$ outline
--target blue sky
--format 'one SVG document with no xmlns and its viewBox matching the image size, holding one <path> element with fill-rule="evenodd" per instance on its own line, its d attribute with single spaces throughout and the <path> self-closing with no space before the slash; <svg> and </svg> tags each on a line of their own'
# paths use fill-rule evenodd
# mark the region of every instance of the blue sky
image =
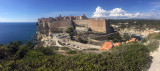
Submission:
<svg viewBox="0 0 160 71">
<path fill-rule="evenodd" d="M 48 16 L 55 17 L 61 14 L 64 16 L 71 15 L 79 15 L 86 14 L 88 18 L 89 17 L 98 18 L 98 17 L 115 18 L 141 18 L 156 19 L 160 19 L 160 0 L 0 0 L 0 22 L 36 22 L 38 18 L 45 17 L 50 17 Z"/>
</svg>

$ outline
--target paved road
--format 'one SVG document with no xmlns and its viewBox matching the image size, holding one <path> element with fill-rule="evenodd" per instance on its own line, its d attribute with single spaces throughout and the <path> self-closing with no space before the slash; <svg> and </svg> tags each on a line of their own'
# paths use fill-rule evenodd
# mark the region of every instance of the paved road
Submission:
<svg viewBox="0 0 160 71">
<path fill-rule="evenodd" d="M 158 50 L 150 54 L 153 58 L 152 61 L 153 61 L 151 65 L 151 66 L 148 71 L 160 71 L 160 43 L 159 46 Z"/>
</svg>

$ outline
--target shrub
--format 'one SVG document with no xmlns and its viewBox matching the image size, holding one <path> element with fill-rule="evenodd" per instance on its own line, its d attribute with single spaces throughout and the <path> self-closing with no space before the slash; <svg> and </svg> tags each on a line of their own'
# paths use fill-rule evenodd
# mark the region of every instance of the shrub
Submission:
<svg viewBox="0 0 160 71">
<path fill-rule="evenodd" d="M 28 60 L 31 56 L 31 58 L 39 58 L 44 56 L 45 55 L 41 52 L 33 50 L 29 50 L 31 51 L 27 52 L 26 57 Z"/>
<path fill-rule="evenodd" d="M 143 39 L 139 41 L 142 43 L 144 43 L 148 41 L 146 40 L 148 39 L 144 38 Z"/>
<path fill-rule="evenodd" d="M 46 47 L 39 47 L 35 49 L 40 52 L 41 52 L 46 55 L 50 55 L 54 54 L 54 52 L 52 48 L 48 47 L 44 48 Z"/>
<path fill-rule="evenodd" d="M 80 43 L 84 43 L 84 44 L 88 43 L 87 39 L 78 38 L 78 40 Z"/>
<path fill-rule="evenodd" d="M 30 49 L 29 48 L 24 46 L 20 46 L 17 52 L 16 51 L 15 57 L 16 59 L 20 59 L 23 58 Z"/>
<path fill-rule="evenodd" d="M 1 46 L 0 49 L 0 59 L 3 59 L 11 55 L 11 53 L 8 47 L 7 49 L 7 46 Z"/>
<path fill-rule="evenodd" d="M 23 58 L 19 59 L 11 59 L 7 58 L 3 59 L 0 59 L 0 70 L 4 70 L 4 71 L 8 70 L 15 71 L 25 71 L 44 70 L 63 71 L 67 71 L 71 70 L 76 71 L 115 71 L 146 71 L 149 66 L 150 62 L 149 49 L 145 46 L 137 42 L 130 42 L 132 43 L 125 44 L 115 47 L 110 50 L 109 51 L 97 54 L 92 53 L 83 53 L 77 54 L 78 52 L 73 50 L 68 51 L 67 53 L 70 54 L 75 54 L 77 55 L 71 56 L 64 56 L 60 54 L 47 54 L 45 53 L 50 53 L 51 48 L 43 48 L 29 49 L 26 53 Z M 13 49 L 7 48 L 6 47 L 8 46 L 2 46 L 0 49 L 4 49 L 0 51 L 2 51 L 8 54 L 6 55 L 10 55 L 10 58 L 14 57 L 15 54 L 12 54 L 8 52 Z M 68 47 L 61 47 L 65 49 Z M 16 53 L 17 53 L 20 51 L 18 50 Z M 3 68 L 3 69 L 1 68 L 2 66 Z M 20 47 L 19 49 L 21 49 Z"/>
<path fill-rule="evenodd" d="M 130 35 L 128 34 L 124 34 L 123 37 L 125 40 L 126 41 L 131 39 Z"/>
<path fill-rule="evenodd" d="M 4 64 L 4 68 L 1 70 L 6 71 L 10 71 L 14 69 L 16 65 L 15 62 L 16 61 L 9 61 Z"/>
<path fill-rule="evenodd" d="M 89 50 L 100 50 L 95 48 L 89 48 L 91 49 L 86 49 Z"/>
<path fill-rule="evenodd" d="M 67 29 L 66 32 L 67 33 L 71 34 L 72 33 L 74 32 L 74 28 L 72 27 L 71 27 Z"/>
<path fill-rule="evenodd" d="M 50 48 L 53 50 L 59 50 L 59 47 L 54 47 L 56 46 Z"/>
<path fill-rule="evenodd" d="M 159 48 L 159 42 L 156 40 L 150 40 L 147 46 L 147 47 L 151 53 L 152 52 L 153 52 Z"/>
<path fill-rule="evenodd" d="M 34 48 L 34 44 L 32 42 L 28 42 L 28 40 L 25 44 L 25 46 L 29 48 L 29 49 L 33 49 Z"/>
<path fill-rule="evenodd" d="M 77 51 L 73 50 L 71 50 L 66 53 L 68 54 L 77 54 Z"/>
<path fill-rule="evenodd" d="M 111 35 L 113 36 L 108 36 L 108 39 L 113 41 L 114 42 L 121 42 L 122 40 L 122 38 L 118 32 L 117 34 Z"/>
<path fill-rule="evenodd" d="M 72 50 L 70 48 L 66 47 L 61 47 L 61 50 Z"/>
<path fill-rule="evenodd" d="M 74 33 L 74 29 L 75 28 L 71 27 L 67 29 L 66 32 L 67 33 L 70 35 L 70 39 L 73 40 Z"/>
<path fill-rule="evenodd" d="M 156 39 L 160 40 L 160 33 L 156 33 L 152 34 L 149 34 L 147 38 L 148 40 L 152 39 Z"/>
<path fill-rule="evenodd" d="M 149 53 L 150 53 L 146 46 L 143 45 L 138 43 L 139 42 L 133 42 L 131 43 L 126 44 L 122 45 L 121 45 L 112 49 L 111 51 L 113 56 L 113 59 L 114 57 L 116 61 L 114 62 L 112 63 L 114 64 L 118 64 L 115 66 L 121 67 L 117 70 L 124 70 L 124 71 L 128 69 L 128 70 L 139 71 L 143 70 L 147 70 L 147 69 L 149 66 L 150 62 L 150 58 Z"/>
<path fill-rule="evenodd" d="M 0 63 L 0 71 L 2 69 L 2 65 Z"/>
<path fill-rule="evenodd" d="M 11 45 L 15 47 L 17 47 L 21 45 L 22 43 L 22 41 L 19 41 L 15 42 L 10 42 L 9 46 L 10 45 Z"/>
</svg>

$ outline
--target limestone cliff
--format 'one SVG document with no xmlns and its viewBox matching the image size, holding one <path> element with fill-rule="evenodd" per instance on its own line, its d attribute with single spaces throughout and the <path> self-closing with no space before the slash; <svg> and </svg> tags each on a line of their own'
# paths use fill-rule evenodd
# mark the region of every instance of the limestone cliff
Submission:
<svg viewBox="0 0 160 71">
<path fill-rule="evenodd" d="M 117 31 L 123 34 L 123 33 L 134 34 L 138 35 L 139 36 L 147 37 L 149 34 L 156 33 L 160 32 L 160 30 L 159 30 L 155 28 L 150 28 L 147 26 L 140 26 L 134 25 L 130 27 L 131 26 L 127 26 L 131 24 L 127 24 L 123 23 L 124 24 L 117 24 L 119 25 L 112 24 L 112 25 L 116 31 Z"/>
</svg>

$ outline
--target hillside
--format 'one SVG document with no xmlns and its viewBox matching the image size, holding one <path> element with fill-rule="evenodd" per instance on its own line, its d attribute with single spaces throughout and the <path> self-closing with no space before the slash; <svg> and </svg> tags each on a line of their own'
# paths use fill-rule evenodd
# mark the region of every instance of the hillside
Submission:
<svg viewBox="0 0 160 71">
<path fill-rule="evenodd" d="M 40 70 L 44 71 L 45 70 L 49 71 L 56 70 L 65 71 L 63 70 L 78 71 L 86 71 L 90 70 L 97 71 L 97 70 L 104 71 L 108 71 L 112 70 L 115 71 L 119 71 L 123 70 L 126 71 L 130 70 L 137 71 L 146 71 L 150 67 L 151 61 L 150 56 L 150 52 L 154 52 L 158 47 L 155 45 L 159 45 L 155 42 L 158 42 L 154 39 L 160 36 L 157 34 L 156 36 L 150 35 L 151 36 L 147 38 L 146 41 L 126 43 L 122 45 L 113 48 L 113 49 L 99 53 L 87 53 L 79 51 L 72 50 L 66 47 L 48 47 L 46 48 L 42 47 L 34 48 L 34 46 L 32 43 L 28 42 L 22 46 L 20 41 L 16 42 L 11 42 L 10 44 L 6 45 L 0 45 L 0 70 L 6 70 L 8 71 L 13 70 L 17 70 L 19 71 L 24 70 L 22 71 L 27 70 L 31 71 Z M 60 53 L 56 51 L 60 51 L 58 50 L 65 51 L 61 53 Z M 100 51 L 98 50 L 92 50 L 95 51 Z M 88 50 L 83 50 L 86 51 Z"/>
</svg>

